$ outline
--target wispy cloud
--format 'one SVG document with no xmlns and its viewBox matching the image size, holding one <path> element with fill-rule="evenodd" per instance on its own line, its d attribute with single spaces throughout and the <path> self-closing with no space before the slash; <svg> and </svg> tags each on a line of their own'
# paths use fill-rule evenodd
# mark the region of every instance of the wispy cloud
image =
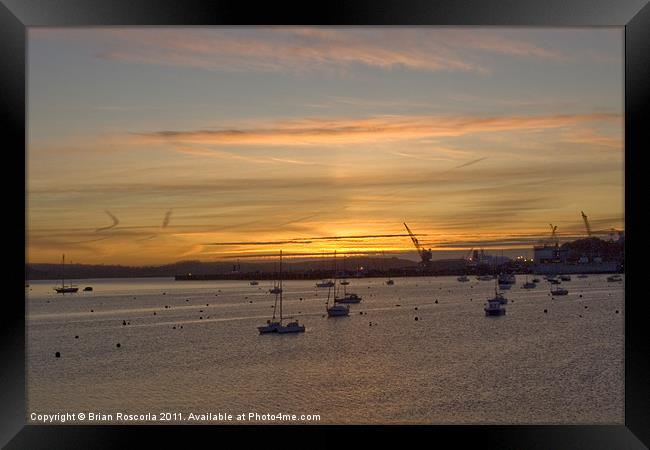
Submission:
<svg viewBox="0 0 650 450">
<path fill-rule="evenodd" d="M 354 64 L 389 70 L 404 68 L 427 71 L 458 71 L 486 73 L 490 70 L 478 56 L 485 54 L 537 59 L 560 62 L 568 60 L 561 49 L 546 48 L 526 40 L 523 35 L 511 36 L 492 30 L 413 29 L 403 28 L 345 28 L 257 27 L 253 29 L 196 29 L 192 30 L 164 29 L 99 29 L 90 34 L 86 30 L 37 29 L 30 32 L 30 39 L 96 39 L 101 50 L 98 54 L 99 58 L 133 63 L 202 68 L 211 70 L 246 71 L 290 71 L 299 73 L 330 68 L 337 70 Z"/>
<path fill-rule="evenodd" d="M 254 127 L 188 130 L 164 130 L 146 133 L 133 133 L 134 137 L 144 143 L 165 142 L 185 144 L 291 146 L 303 145 L 364 143 L 391 140 L 451 137 L 455 137 L 473 134 L 522 130 L 540 130 L 566 128 L 589 122 L 620 120 L 620 115 L 612 113 L 586 113 L 584 114 L 564 114 L 517 116 L 482 116 L 478 115 L 438 116 L 425 115 L 421 116 L 394 115 L 363 118 L 317 118 L 297 119 L 274 122 L 263 122 Z M 188 148 L 181 148 L 183 152 L 209 155 L 207 151 Z M 239 154 L 228 155 L 222 152 L 215 155 L 240 159 L 248 158 Z"/>
</svg>

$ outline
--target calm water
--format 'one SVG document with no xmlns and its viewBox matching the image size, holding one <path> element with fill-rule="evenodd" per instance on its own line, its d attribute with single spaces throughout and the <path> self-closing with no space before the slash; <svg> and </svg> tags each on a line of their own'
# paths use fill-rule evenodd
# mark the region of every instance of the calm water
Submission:
<svg viewBox="0 0 650 450">
<path fill-rule="evenodd" d="M 285 281 L 284 311 L 307 326 L 306 333 L 291 335 L 259 335 L 256 328 L 272 316 L 273 295 L 268 294 L 269 281 L 254 287 L 243 281 L 177 282 L 171 279 L 72 280 L 81 287 L 94 286 L 94 292 L 68 295 L 54 294 L 52 281 L 32 281 L 27 292 L 27 413 L 91 412 L 108 413 L 246 413 L 320 414 L 322 423 L 488 423 L 624 423 L 624 306 L 623 283 L 607 283 L 605 274 L 561 283 L 570 295 L 551 299 L 546 280 L 533 290 L 520 289 L 525 277 L 517 276 L 517 285 L 504 294 L 509 300 L 505 317 L 484 317 L 484 302 L 493 292 L 493 283 L 485 281 L 457 282 L 454 277 L 396 278 L 394 286 L 386 286 L 383 279 L 353 279 L 348 289 L 364 297 L 360 305 L 352 305 L 349 318 L 323 318 L 327 289 L 317 289 L 314 281 Z"/>
</svg>

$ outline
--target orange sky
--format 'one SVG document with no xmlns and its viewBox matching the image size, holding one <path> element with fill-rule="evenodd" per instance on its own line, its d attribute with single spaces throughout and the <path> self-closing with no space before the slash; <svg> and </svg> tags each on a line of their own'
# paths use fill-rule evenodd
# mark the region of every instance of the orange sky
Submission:
<svg viewBox="0 0 650 450">
<path fill-rule="evenodd" d="M 31 262 L 57 262 L 63 252 L 68 260 L 80 263 L 159 264 L 189 259 L 213 260 L 284 251 L 288 253 L 353 252 L 386 252 L 416 258 L 402 223 L 406 221 L 428 247 L 438 250 L 480 248 L 522 248 L 522 253 L 548 234 L 551 221 L 567 239 L 584 234 L 580 210 L 587 212 L 595 230 L 623 229 L 623 194 L 622 31 L 618 29 L 563 29 L 309 28 L 240 28 L 181 29 L 32 29 L 29 34 L 28 206 L 27 253 Z"/>
</svg>

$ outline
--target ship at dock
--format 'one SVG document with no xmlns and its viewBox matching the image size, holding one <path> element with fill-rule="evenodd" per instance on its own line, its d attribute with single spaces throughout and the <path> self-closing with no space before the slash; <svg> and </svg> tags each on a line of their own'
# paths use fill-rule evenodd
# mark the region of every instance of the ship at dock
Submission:
<svg viewBox="0 0 650 450">
<path fill-rule="evenodd" d="M 558 274 L 617 273 L 623 271 L 625 236 L 623 231 L 609 230 L 609 239 L 605 240 L 595 236 L 597 232 L 592 230 L 585 212 L 581 212 L 588 237 L 560 244 L 556 233 L 557 227 L 550 223 L 551 231 L 550 239 L 533 247 L 534 254 L 532 272 L 540 274 Z"/>
</svg>

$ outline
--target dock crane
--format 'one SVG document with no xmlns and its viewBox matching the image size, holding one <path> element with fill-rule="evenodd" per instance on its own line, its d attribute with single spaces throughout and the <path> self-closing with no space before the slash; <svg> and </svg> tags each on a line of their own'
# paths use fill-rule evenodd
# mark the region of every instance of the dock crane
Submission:
<svg viewBox="0 0 650 450">
<path fill-rule="evenodd" d="M 588 221 L 587 215 L 582 211 L 581 212 L 582 218 L 584 222 L 586 229 L 588 237 L 591 237 L 592 235 L 592 231 L 590 225 Z"/>
<path fill-rule="evenodd" d="M 557 247 L 558 243 L 559 245 L 556 233 L 557 227 L 557 225 L 549 224 L 551 228 L 551 240 Z"/>
<path fill-rule="evenodd" d="M 418 240 L 415 235 L 411 231 L 406 223 L 404 223 L 404 227 L 405 226 L 413 243 L 417 250 L 421 258 L 421 265 L 425 266 L 429 265 L 432 258 L 432 253 L 431 249 L 425 250 L 420 244 Z"/>
</svg>

